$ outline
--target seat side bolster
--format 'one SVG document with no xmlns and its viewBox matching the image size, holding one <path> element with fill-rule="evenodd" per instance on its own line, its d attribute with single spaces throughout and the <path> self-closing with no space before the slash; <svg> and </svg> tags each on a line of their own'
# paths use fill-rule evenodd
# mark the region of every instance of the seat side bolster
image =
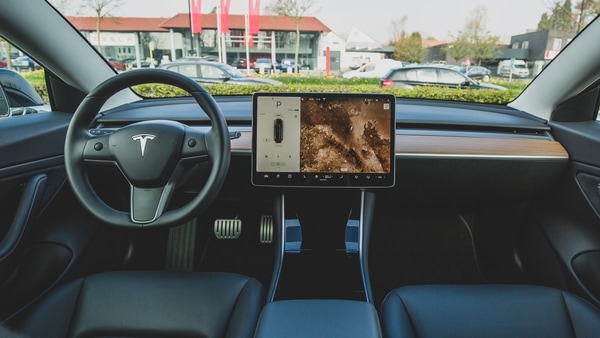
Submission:
<svg viewBox="0 0 600 338">
<path fill-rule="evenodd" d="M 562 292 L 563 299 L 571 322 L 575 337 L 597 337 L 600 331 L 600 314 L 596 308 L 582 298 L 576 297 L 571 294 L 564 292 Z"/>
<path fill-rule="evenodd" d="M 241 338 L 245 337 L 252 338 L 264 300 L 264 290 L 261 284 L 256 279 L 248 279 L 243 287 L 235 304 L 234 310 L 231 315 L 228 325 L 226 335 L 227 338 Z"/>
</svg>

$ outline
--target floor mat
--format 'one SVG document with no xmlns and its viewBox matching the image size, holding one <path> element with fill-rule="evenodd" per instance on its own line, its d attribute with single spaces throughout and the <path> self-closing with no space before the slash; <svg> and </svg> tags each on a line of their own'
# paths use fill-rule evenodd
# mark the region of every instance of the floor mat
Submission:
<svg viewBox="0 0 600 338">
<path fill-rule="evenodd" d="M 261 201 L 254 201 L 253 205 L 237 202 L 218 202 L 209 211 L 197 219 L 198 231 L 194 271 L 221 271 L 238 273 L 256 278 L 262 283 L 264 288 L 268 289 L 273 270 L 275 250 L 274 245 L 264 241 L 264 230 L 260 227 L 265 215 L 271 214 L 270 205 Z M 234 235 L 228 236 L 219 235 L 214 223 L 224 222 L 223 221 L 239 223 L 239 227 Z"/>
</svg>

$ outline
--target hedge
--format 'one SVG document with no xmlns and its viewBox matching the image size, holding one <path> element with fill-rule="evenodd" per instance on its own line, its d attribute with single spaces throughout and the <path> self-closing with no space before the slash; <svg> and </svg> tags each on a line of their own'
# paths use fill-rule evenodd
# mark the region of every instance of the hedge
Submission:
<svg viewBox="0 0 600 338">
<path fill-rule="evenodd" d="M 350 93 L 354 92 L 373 93 L 391 93 L 398 97 L 459 101 L 499 104 L 508 103 L 518 96 L 525 87 L 526 83 L 514 81 L 514 82 L 495 80 L 493 82 L 508 88 L 504 91 L 481 89 L 477 90 L 471 89 L 438 88 L 428 87 L 417 87 L 413 89 L 385 88 L 379 88 L 379 79 L 343 79 L 335 77 L 315 76 L 305 76 L 292 74 L 270 77 L 284 83 L 278 86 L 268 85 L 242 85 L 220 84 L 207 84 L 203 86 L 214 96 L 227 95 L 251 95 L 256 92 L 337 92 Z M 142 96 L 153 98 L 180 96 L 188 96 L 183 90 L 170 86 L 158 84 L 138 85 L 133 89 Z M 48 96 L 42 73 L 37 72 L 23 74 L 32 84 L 45 101 L 48 102 Z"/>
</svg>

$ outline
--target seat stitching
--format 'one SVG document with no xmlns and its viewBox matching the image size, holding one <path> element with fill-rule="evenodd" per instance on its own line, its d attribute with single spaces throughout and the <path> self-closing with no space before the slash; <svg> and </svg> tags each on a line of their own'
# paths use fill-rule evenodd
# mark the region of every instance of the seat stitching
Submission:
<svg viewBox="0 0 600 338">
<path fill-rule="evenodd" d="M 576 337 L 575 329 L 574 325 L 570 312 L 566 303 L 565 294 L 563 291 L 560 291 L 563 307 L 564 307 L 568 317 L 571 330 L 572 334 L 572 337 Z"/>
<path fill-rule="evenodd" d="M 393 294 L 397 297 L 398 297 L 406 313 L 410 323 L 412 330 L 415 335 L 415 336 L 419 336 L 415 333 L 417 333 L 416 326 L 415 328 L 414 322 L 408 309 L 402 298 L 399 294 L 395 293 Z"/>
<path fill-rule="evenodd" d="M 83 291 L 84 285 L 86 283 L 86 279 L 82 278 L 79 282 L 80 283 L 77 294 L 74 304 L 73 309 L 70 320 L 69 321 L 67 331 L 69 333 L 68 337 L 73 337 L 75 336 L 73 330 L 74 321 L 75 317 L 79 311 L 80 307 L 80 303 L 81 295 Z"/>
<path fill-rule="evenodd" d="M 226 325 L 225 330 L 225 336 L 228 336 L 232 319 L 236 309 L 241 296 L 244 292 L 244 291 L 248 286 L 249 282 L 248 278 L 241 287 L 238 292 L 238 294 L 232 308 L 232 311 L 230 311 Z"/>
</svg>

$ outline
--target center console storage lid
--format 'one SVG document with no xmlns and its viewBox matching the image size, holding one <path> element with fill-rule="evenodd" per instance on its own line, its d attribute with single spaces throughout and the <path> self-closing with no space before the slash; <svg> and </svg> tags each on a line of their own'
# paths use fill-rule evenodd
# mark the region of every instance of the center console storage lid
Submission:
<svg viewBox="0 0 600 338">
<path fill-rule="evenodd" d="M 374 338 L 382 336 L 378 317 L 375 307 L 370 303 L 359 301 L 323 299 L 310 299 L 306 300 L 284 300 L 267 303 L 261 313 L 254 338 L 266 338 L 279 337 L 294 338 L 317 337 L 355 337 Z"/>
</svg>

